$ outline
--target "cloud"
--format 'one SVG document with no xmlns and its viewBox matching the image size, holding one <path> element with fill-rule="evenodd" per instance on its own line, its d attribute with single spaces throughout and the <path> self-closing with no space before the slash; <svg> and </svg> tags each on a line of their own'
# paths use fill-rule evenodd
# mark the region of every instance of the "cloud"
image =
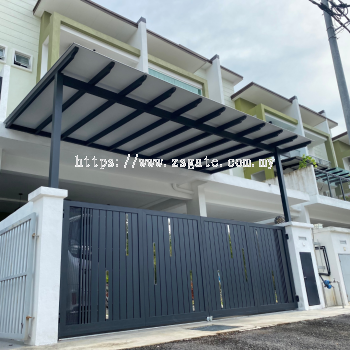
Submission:
<svg viewBox="0 0 350 350">
<path fill-rule="evenodd" d="M 100 4 L 126 17 L 136 21 L 142 16 L 146 18 L 148 28 L 209 58 L 219 53 L 223 65 L 244 76 L 244 81 L 237 86 L 237 90 L 252 81 L 260 84 L 287 97 L 297 95 L 301 103 L 317 111 L 326 110 L 328 117 L 338 122 L 340 126 L 332 130 L 333 136 L 346 130 L 322 12 L 307 0 L 215 0 L 136 0 L 130 1 L 94 0 Z M 350 84 L 350 60 L 344 59 L 350 55 L 350 34 L 344 32 L 339 35 L 338 42 L 348 83 Z"/>
</svg>

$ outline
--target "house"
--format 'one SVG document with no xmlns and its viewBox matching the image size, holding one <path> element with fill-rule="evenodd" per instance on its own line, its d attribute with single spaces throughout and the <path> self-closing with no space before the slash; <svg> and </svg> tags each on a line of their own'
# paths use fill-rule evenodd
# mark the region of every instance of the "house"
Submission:
<svg viewBox="0 0 350 350">
<path fill-rule="evenodd" d="M 313 168 L 306 168 L 308 185 L 291 181 L 294 172 L 283 174 L 285 160 L 309 152 L 319 157 L 324 170 L 337 165 L 329 130 L 337 124 L 324 116 L 299 105 L 295 97 L 291 101 L 255 85 L 236 93 L 235 86 L 244 78 L 222 65 L 218 54 L 208 59 L 149 30 L 143 17 L 136 23 L 88 0 L 12 0 L 0 6 L 6 17 L 0 32 L 1 61 L 0 140 L 0 247 L 6 243 L 11 248 L 9 256 L 26 257 L 28 269 L 0 275 L 3 305 L 13 308 L 17 305 L 8 301 L 14 293 L 20 293 L 18 278 L 22 278 L 26 292 L 21 296 L 27 315 L 18 308 L 12 328 L 0 329 L 2 336 L 24 340 L 33 345 L 53 344 L 59 338 L 201 320 L 208 318 L 299 309 L 306 310 L 325 307 L 317 268 L 312 236 L 313 224 L 321 221 L 346 223 L 349 208 L 344 200 L 319 196 Z M 267 176 L 253 170 L 258 159 L 265 160 Z M 282 214 L 286 222 L 275 226 L 273 219 Z M 0 253 L 8 267 L 11 262 L 4 248 Z M 36 255 L 21 254 L 22 247 Z M 254 96 L 254 88 L 262 93 L 262 98 Z M 12 28 L 13 34 L 9 35 L 6 28 Z"/>
</svg>

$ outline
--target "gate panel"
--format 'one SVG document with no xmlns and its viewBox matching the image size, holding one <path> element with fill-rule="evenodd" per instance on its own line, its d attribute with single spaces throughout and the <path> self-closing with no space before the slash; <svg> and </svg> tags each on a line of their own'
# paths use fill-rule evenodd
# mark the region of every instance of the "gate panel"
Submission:
<svg viewBox="0 0 350 350">
<path fill-rule="evenodd" d="M 206 247 L 208 279 L 209 279 L 208 297 L 210 301 L 210 315 L 216 317 L 238 314 L 258 313 L 258 309 L 254 297 L 251 270 L 251 265 L 247 241 L 246 229 L 245 225 L 235 224 L 231 221 L 202 218 L 203 226 L 203 234 L 206 240 Z"/>
<path fill-rule="evenodd" d="M 60 311 L 59 338 L 65 337 L 105 332 L 140 327 L 144 327 L 144 316 L 141 309 L 143 303 L 142 250 L 141 218 L 139 210 L 66 201 L 64 209 L 64 224 L 62 250 L 61 296 Z"/>
<path fill-rule="evenodd" d="M 207 313 L 204 298 L 204 289 L 201 258 L 200 253 L 199 233 L 200 223 L 199 218 L 185 215 L 181 216 L 168 213 L 146 211 L 145 215 L 146 237 L 145 271 L 147 283 L 146 294 L 146 325 L 161 325 L 207 319 Z"/>
</svg>

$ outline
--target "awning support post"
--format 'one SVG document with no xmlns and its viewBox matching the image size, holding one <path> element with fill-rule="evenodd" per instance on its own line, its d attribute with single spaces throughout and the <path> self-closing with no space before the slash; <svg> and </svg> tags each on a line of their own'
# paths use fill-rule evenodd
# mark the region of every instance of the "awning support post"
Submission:
<svg viewBox="0 0 350 350">
<path fill-rule="evenodd" d="M 288 200 L 286 188 L 284 179 L 283 168 L 281 162 L 280 154 L 278 148 L 276 148 L 274 154 L 275 159 L 275 163 L 277 174 L 279 185 L 282 203 L 283 210 L 284 212 L 285 222 L 289 222 L 291 221 L 291 217 Z"/>
<path fill-rule="evenodd" d="M 53 105 L 52 122 L 51 145 L 50 155 L 49 178 L 49 187 L 54 188 L 59 188 L 59 171 L 60 153 L 61 131 L 62 112 L 63 98 L 63 73 L 56 72 L 54 80 L 54 88 Z"/>
</svg>

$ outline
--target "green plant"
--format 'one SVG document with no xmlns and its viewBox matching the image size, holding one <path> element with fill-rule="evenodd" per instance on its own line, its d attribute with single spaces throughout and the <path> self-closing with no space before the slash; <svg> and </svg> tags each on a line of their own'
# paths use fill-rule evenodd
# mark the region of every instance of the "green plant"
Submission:
<svg viewBox="0 0 350 350">
<path fill-rule="evenodd" d="M 317 165 L 315 160 L 310 156 L 303 155 L 302 158 L 302 159 L 299 163 L 299 169 L 306 168 L 308 164 L 313 164 L 316 169 L 317 167 Z"/>
</svg>

